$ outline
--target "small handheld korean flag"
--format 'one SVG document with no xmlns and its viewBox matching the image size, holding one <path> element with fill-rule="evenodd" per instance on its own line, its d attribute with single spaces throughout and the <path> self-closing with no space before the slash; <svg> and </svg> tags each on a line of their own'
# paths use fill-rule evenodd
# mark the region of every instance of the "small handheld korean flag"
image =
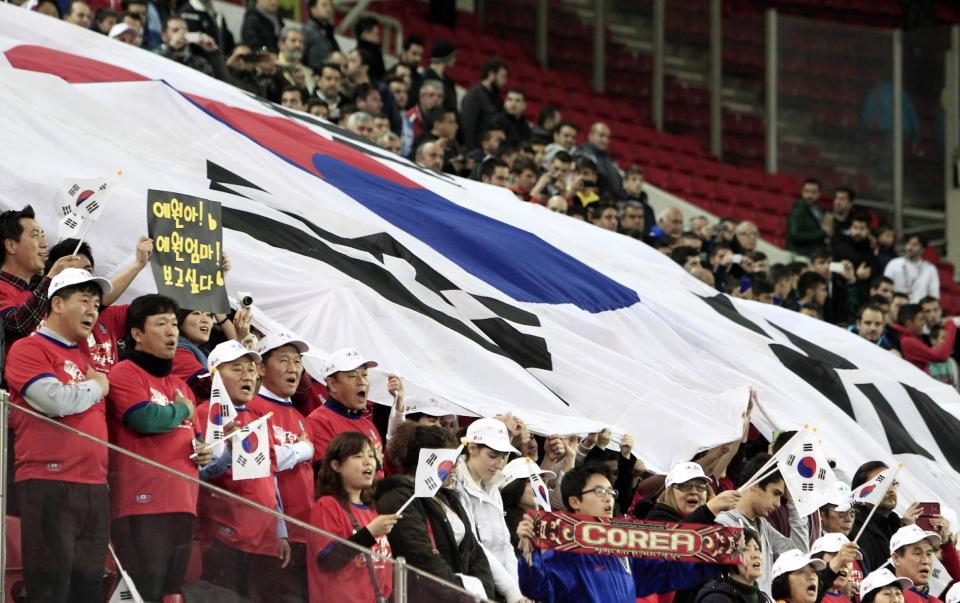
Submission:
<svg viewBox="0 0 960 603">
<path fill-rule="evenodd" d="M 125 602 L 144 603 L 143 599 L 137 590 L 130 577 L 119 562 L 112 545 L 108 545 L 109 550 L 113 558 L 118 571 L 120 574 L 120 579 L 115 590 L 107 603 L 121 603 Z"/>
<path fill-rule="evenodd" d="M 269 477 L 271 473 L 267 424 L 267 417 L 265 416 L 240 428 L 234 437 L 232 449 L 232 475 L 234 480 L 242 480 Z"/>
<path fill-rule="evenodd" d="M 893 481 L 893 476 L 896 470 L 892 469 L 887 469 L 880 473 L 871 480 L 863 484 L 854 490 L 851 495 L 851 500 L 855 503 L 876 505 L 882 501 Z"/>
<path fill-rule="evenodd" d="M 237 417 L 237 412 L 225 389 L 220 372 L 214 370 L 209 403 L 209 409 L 205 437 L 205 442 L 210 445 L 214 457 L 218 457 L 222 454 L 224 443 L 224 427 Z"/>
<path fill-rule="evenodd" d="M 63 186 L 63 195 L 58 201 L 57 211 L 60 218 L 58 229 L 58 240 L 73 238 L 83 239 L 91 226 L 102 214 L 107 201 L 110 197 L 115 192 L 120 173 L 118 172 L 117 177 L 110 179 L 105 178 L 81 180 L 76 179 L 64 181 Z"/>
<path fill-rule="evenodd" d="M 399 514 L 417 497 L 433 497 L 454 468 L 458 457 L 463 449 L 463 444 L 455 449 L 421 449 L 415 480 L 415 488 L 413 496 L 404 503 L 395 513 Z"/>
<path fill-rule="evenodd" d="M 548 512 L 552 511 L 549 499 L 549 492 L 547 487 L 541 476 L 540 472 L 536 470 L 536 465 L 530 458 L 526 458 L 528 469 L 530 473 L 530 483 L 537 509 Z"/>
<path fill-rule="evenodd" d="M 778 460 L 778 468 L 793 499 L 799 516 L 808 516 L 830 501 L 835 490 L 836 477 L 822 453 L 819 440 L 815 436 L 815 430 L 805 429 L 788 443 L 780 452 Z"/>
</svg>

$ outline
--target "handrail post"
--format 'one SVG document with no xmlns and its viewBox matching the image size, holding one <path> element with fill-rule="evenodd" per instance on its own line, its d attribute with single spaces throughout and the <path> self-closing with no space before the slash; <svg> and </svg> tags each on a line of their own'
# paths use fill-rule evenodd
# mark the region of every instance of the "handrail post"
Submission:
<svg viewBox="0 0 960 603">
<path fill-rule="evenodd" d="M 766 171 L 772 174 L 778 172 L 778 42 L 778 15 L 776 9 L 768 9 L 766 13 L 766 148 Z"/>
</svg>

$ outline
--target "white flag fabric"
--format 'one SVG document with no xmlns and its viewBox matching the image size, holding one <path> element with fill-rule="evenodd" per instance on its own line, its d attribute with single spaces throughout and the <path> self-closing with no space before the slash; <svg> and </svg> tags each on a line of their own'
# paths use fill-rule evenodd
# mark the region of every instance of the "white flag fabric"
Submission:
<svg viewBox="0 0 960 603">
<path fill-rule="evenodd" d="M 552 510 L 549 498 L 549 491 L 540 473 L 536 471 L 536 467 L 533 460 L 527 458 L 528 468 L 530 472 L 530 484 L 538 510 L 550 512 Z"/>
<path fill-rule="evenodd" d="M 871 480 L 863 484 L 852 491 L 851 499 L 854 503 L 876 505 L 882 501 L 888 490 L 893 483 L 896 469 L 891 468 L 880 473 Z"/>
<path fill-rule="evenodd" d="M 222 454 L 224 445 L 224 427 L 237 417 L 237 412 L 225 388 L 219 371 L 214 370 L 212 380 L 205 436 L 205 442 L 211 446 L 214 457 L 218 457 Z"/>
<path fill-rule="evenodd" d="M 134 583 L 121 564 L 112 545 L 108 545 L 108 549 L 120 576 L 117 586 L 107 603 L 119 603 L 123 602 L 144 603 L 143 599 L 139 593 Z"/>
<path fill-rule="evenodd" d="M 430 497 L 434 496 L 455 466 L 458 456 L 462 450 L 462 446 L 455 449 L 421 449 L 415 479 L 415 486 L 414 497 Z"/>
<path fill-rule="evenodd" d="M 0 2 L 0 69 L 0 132 L 0 209 L 20 208 L 30 198 L 42 224 L 52 227 L 61 217 L 53 210 L 63 175 L 93 179 L 123 167 L 113 201 L 89 236 L 101 272 L 107 274 L 129 257 L 146 225 L 148 189 L 174 191 L 221 203 L 224 247 L 231 256 L 230 291 L 252 291 L 262 312 L 320 349 L 354 348 L 429 392 L 485 417 L 510 410 L 523 419 L 542 417 L 543 430 L 609 426 L 636 439 L 635 453 L 653 470 L 664 472 L 706 448 L 738 440 L 747 399 L 727 394 L 753 385 L 765 411 L 752 417 L 762 434 L 816 423 L 827 455 L 849 476 L 865 461 L 905 462 L 901 500 L 938 500 L 960 509 L 960 394 L 898 358 L 837 327 L 777 307 L 728 298 L 688 275 L 668 258 L 640 242 L 517 200 L 507 190 L 424 170 L 322 120 L 270 104 L 177 63 L 61 21 Z M 143 271 L 120 301 L 157 290 L 151 273 Z M 663 199 L 666 194 L 650 185 L 650 198 Z"/>
<path fill-rule="evenodd" d="M 830 501 L 835 491 L 836 477 L 822 452 L 819 440 L 812 429 L 804 429 L 778 452 L 778 467 L 798 511 L 801 516 L 808 516 Z"/>
<path fill-rule="evenodd" d="M 81 179 L 65 180 L 62 185 L 63 197 L 57 207 L 60 218 L 58 225 L 58 240 L 63 240 L 69 238 L 80 238 L 102 214 L 109 198 L 116 189 L 117 178 L 110 179 L 99 178 L 91 180 Z"/>
<path fill-rule="evenodd" d="M 271 473 L 270 450 L 267 423 L 267 417 L 263 417 L 241 427 L 236 435 L 232 435 L 232 476 L 234 480 L 242 480 L 269 477 Z"/>
</svg>

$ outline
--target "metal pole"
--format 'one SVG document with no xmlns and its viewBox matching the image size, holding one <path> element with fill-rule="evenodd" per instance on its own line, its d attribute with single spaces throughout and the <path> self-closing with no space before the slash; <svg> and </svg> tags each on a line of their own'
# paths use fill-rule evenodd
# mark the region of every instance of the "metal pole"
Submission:
<svg viewBox="0 0 960 603">
<path fill-rule="evenodd" d="M 769 9 L 766 14 L 766 169 L 768 173 L 776 173 L 778 169 L 778 34 L 777 28 L 778 22 L 778 15 L 776 9 Z"/>
<path fill-rule="evenodd" d="M 536 39 L 537 47 L 537 59 L 543 67 L 548 67 L 548 0 L 538 0 L 537 7 Z"/>
<path fill-rule="evenodd" d="M 593 57 L 593 88 L 596 93 L 603 93 L 605 90 L 605 40 L 606 6 L 607 0 L 597 0 L 596 5 Z"/>
<path fill-rule="evenodd" d="M 722 21 L 721 0 L 710 0 L 710 149 L 712 154 L 720 160 L 722 157 Z"/>
<path fill-rule="evenodd" d="M 898 233 L 902 233 L 904 228 L 903 149 L 903 107 L 902 100 L 903 84 L 902 51 L 903 39 L 901 30 L 894 30 L 892 38 L 893 63 L 892 86 L 893 101 L 892 106 L 893 117 L 892 122 L 893 193 L 894 215 L 894 227 Z"/>
<path fill-rule="evenodd" d="M 665 44 L 665 0 L 654 0 L 653 9 L 653 56 L 652 109 L 651 113 L 655 129 L 662 131 L 664 126 L 664 86 Z"/>
<path fill-rule="evenodd" d="M 10 396 L 6 390 L 0 390 L 0 522 L 0 557 L 0 592 L 6 598 L 6 581 L 7 557 L 6 542 L 7 534 L 6 529 L 7 511 L 7 473 L 10 469 L 7 465 L 7 450 L 9 443 L 7 436 L 9 412 L 7 404 Z"/>
<path fill-rule="evenodd" d="M 945 216 L 946 259 L 956 264 L 960 263 L 960 191 L 955 184 L 958 175 L 955 171 L 958 159 L 958 147 L 960 147 L 960 26 L 954 24 L 950 29 L 950 50 L 948 54 L 948 64 L 945 151 Z"/>
<path fill-rule="evenodd" d="M 398 557 L 393 560 L 393 603 L 406 603 L 408 599 L 407 571 L 406 562 L 404 557 Z"/>
</svg>

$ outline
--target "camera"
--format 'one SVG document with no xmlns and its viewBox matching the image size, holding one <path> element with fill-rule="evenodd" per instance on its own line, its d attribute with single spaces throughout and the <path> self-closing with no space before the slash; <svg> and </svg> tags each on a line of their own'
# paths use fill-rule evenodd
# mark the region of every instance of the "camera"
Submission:
<svg viewBox="0 0 960 603">
<path fill-rule="evenodd" d="M 241 291 L 237 293 L 237 299 L 240 307 L 245 308 L 252 306 L 254 301 L 253 297 L 251 293 Z"/>
</svg>

